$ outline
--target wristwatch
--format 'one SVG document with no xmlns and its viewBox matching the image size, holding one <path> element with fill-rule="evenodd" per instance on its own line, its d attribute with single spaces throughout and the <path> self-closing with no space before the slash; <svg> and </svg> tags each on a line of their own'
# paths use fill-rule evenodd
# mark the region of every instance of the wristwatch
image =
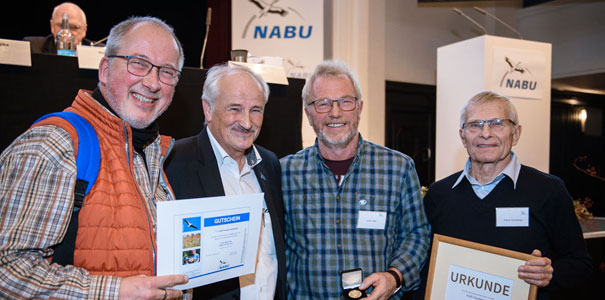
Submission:
<svg viewBox="0 0 605 300">
<path fill-rule="evenodd" d="M 397 293 L 398 293 L 402 286 L 402 284 L 398 274 L 397 273 L 397 272 L 391 269 L 390 269 L 386 271 L 391 274 L 395 279 L 396 283 L 396 288 L 392 294 L 393 295 Z"/>
</svg>

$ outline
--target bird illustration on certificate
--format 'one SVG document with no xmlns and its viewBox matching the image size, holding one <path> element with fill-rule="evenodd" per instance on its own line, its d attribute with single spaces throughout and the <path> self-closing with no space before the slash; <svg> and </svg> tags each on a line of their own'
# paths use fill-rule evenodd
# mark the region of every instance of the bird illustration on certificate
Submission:
<svg viewBox="0 0 605 300">
<path fill-rule="evenodd" d="M 242 195 L 202 198 L 159 202 L 157 208 L 157 215 L 158 275 L 179 274 L 186 274 L 189 278 L 189 283 L 176 287 L 183 289 L 195 287 L 247 274 L 254 272 L 259 239 L 262 211 L 263 193 Z"/>
</svg>

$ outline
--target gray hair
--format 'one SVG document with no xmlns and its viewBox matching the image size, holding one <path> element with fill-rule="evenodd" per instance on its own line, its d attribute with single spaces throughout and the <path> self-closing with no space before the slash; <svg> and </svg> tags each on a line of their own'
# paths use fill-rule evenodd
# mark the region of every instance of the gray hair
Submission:
<svg viewBox="0 0 605 300">
<path fill-rule="evenodd" d="M 343 62 L 339 60 L 326 60 L 316 66 L 312 74 L 307 78 L 304 86 L 302 92 L 302 98 L 305 104 L 309 103 L 312 99 L 310 100 L 312 87 L 314 83 L 318 78 L 325 77 L 335 76 L 336 77 L 341 76 L 345 76 L 350 79 L 354 87 L 358 100 L 361 100 L 361 90 L 359 84 L 358 79 L 355 73 L 351 70 L 349 66 Z"/>
<path fill-rule="evenodd" d="M 117 55 L 122 46 L 124 36 L 136 25 L 143 23 L 148 23 L 159 27 L 163 29 L 171 35 L 175 41 L 178 47 L 179 56 L 178 61 L 178 69 L 181 70 L 184 63 L 184 54 L 182 46 L 175 34 L 173 28 L 158 18 L 148 16 L 144 17 L 137 17 L 133 16 L 115 25 L 111 30 L 106 45 L 105 56 Z"/>
<path fill-rule="evenodd" d="M 219 84 L 222 79 L 227 76 L 237 74 L 239 73 L 246 74 L 255 81 L 260 91 L 262 91 L 264 96 L 265 104 L 268 102 L 269 92 L 269 86 L 261 76 L 255 73 L 247 67 L 235 64 L 231 66 L 227 64 L 219 64 L 221 65 L 216 65 L 209 69 L 203 87 L 202 99 L 206 100 L 212 111 L 214 108 L 215 100 L 220 96 Z"/>
<path fill-rule="evenodd" d="M 505 104 L 508 108 L 508 113 L 509 119 L 513 121 L 515 124 L 519 125 L 518 114 L 515 106 L 509 98 L 505 96 L 503 96 L 491 91 L 484 91 L 473 96 L 465 105 L 462 109 L 460 115 L 460 127 L 462 127 L 466 120 L 467 112 L 470 106 L 477 104 L 483 104 L 487 103 L 500 102 Z"/>
</svg>

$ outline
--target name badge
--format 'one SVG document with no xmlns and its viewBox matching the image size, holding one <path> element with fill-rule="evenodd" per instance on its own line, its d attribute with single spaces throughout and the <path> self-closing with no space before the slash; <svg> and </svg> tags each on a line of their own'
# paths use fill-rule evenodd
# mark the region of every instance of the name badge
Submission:
<svg viewBox="0 0 605 300">
<path fill-rule="evenodd" d="M 357 226 L 357 228 L 370 229 L 384 229 L 385 227 L 387 212 L 377 211 L 359 211 L 359 216 Z"/>
<path fill-rule="evenodd" d="M 496 227 L 529 227 L 529 207 L 507 207 L 505 208 L 496 208 Z"/>
</svg>

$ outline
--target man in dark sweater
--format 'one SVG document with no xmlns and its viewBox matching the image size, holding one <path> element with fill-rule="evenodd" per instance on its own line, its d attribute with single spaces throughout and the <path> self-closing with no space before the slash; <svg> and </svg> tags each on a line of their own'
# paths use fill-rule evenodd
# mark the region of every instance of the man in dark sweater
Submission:
<svg viewBox="0 0 605 300">
<path fill-rule="evenodd" d="M 526 282 L 538 286 L 538 299 L 551 299 L 562 290 L 576 286 L 590 275 L 592 267 L 583 239 L 581 229 L 575 215 L 571 198 L 562 181 L 557 177 L 520 164 L 519 159 L 510 149 L 518 142 L 521 132 L 516 109 L 510 99 L 491 92 L 482 92 L 471 98 L 461 112 L 459 133 L 463 144 L 469 154 L 469 158 L 463 171 L 458 172 L 431 185 L 424 200 L 427 217 L 434 233 L 531 254 L 537 257 L 518 267 L 518 276 Z"/>
</svg>

